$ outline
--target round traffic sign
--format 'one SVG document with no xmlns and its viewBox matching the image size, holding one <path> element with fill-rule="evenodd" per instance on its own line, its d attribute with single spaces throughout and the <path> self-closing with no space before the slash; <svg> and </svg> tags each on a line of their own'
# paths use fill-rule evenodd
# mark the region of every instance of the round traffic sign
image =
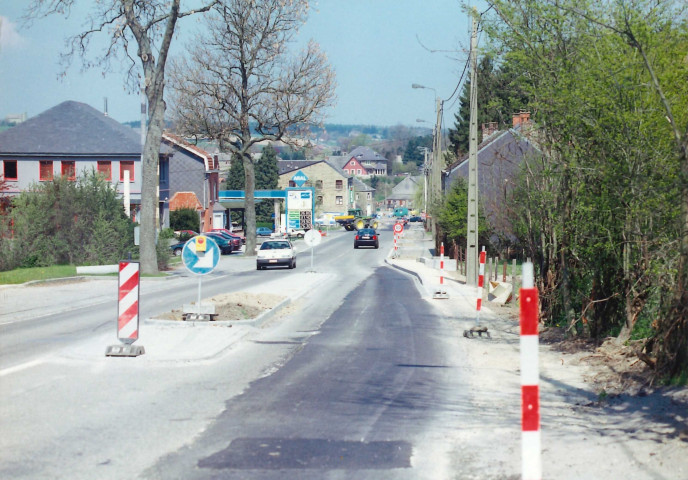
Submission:
<svg viewBox="0 0 688 480">
<path fill-rule="evenodd" d="M 403 232 L 404 226 L 403 228 L 403 224 L 399 223 L 395 223 L 394 227 L 394 232 L 398 234 Z"/>
<path fill-rule="evenodd" d="M 216 242 L 211 238 L 203 236 L 196 236 L 187 241 L 182 250 L 182 259 L 184 264 L 189 271 L 197 275 L 204 275 L 212 272 L 219 262 L 221 252 Z M 205 243 L 205 251 L 197 252 L 197 241 L 200 248 Z"/>
<path fill-rule="evenodd" d="M 318 230 L 314 229 L 310 229 L 305 233 L 304 238 L 305 243 L 310 247 L 314 247 L 320 244 L 322 240 L 322 235 Z"/>
</svg>

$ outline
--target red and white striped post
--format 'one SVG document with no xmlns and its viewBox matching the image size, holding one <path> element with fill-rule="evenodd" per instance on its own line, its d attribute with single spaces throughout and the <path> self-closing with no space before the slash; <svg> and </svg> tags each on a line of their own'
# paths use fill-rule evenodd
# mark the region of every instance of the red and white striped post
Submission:
<svg viewBox="0 0 688 480">
<path fill-rule="evenodd" d="M 442 241 L 440 248 L 440 288 L 441 290 L 444 283 L 444 245 Z"/>
<path fill-rule="evenodd" d="M 136 262 L 121 261 L 119 265 L 118 288 L 118 303 L 117 336 L 119 340 L 123 345 L 109 346 L 106 351 L 106 356 L 137 356 L 146 352 L 142 346 L 137 346 L 131 345 L 138 339 L 139 329 L 139 295 L 140 273 L 140 263 Z"/>
<path fill-rule="evenodd" d="M 139 298 L 140 264 L 137 262 L 119 262 L 119 284 L 118 307 L 118 339 L 125 344 L 130 344 L 138 339 L 139 307 Z"/>
<path fill-rule="evenodd" d="M 444 245 L 445 244 L 441 243 L 440 248 L 440 269 L 439 286 L 438 290 L 434 293 L 433 298 L 438 299 L 445 299 L 449 298 L 449 297 L 444 287 Z"/>
<path fill-rule="evenodd" d="M 394 236 L 394 256 L 396 259 L 397 255 L 397 239 L 398 235 L 395 231 Z"/>
<path fill-rule="evenodd" d="M 521 378 L 522 412 L 522 479 L 527 480 L 540 480 L 542 475 L 540 422 L 539 399 L 539 352 L 538 321 L 539 307 L 538 292 L 534 285 L 534 277 L 533 264 L 529 262 L 523 264 L 522 279 L 522 287 L 520 291 L 520 356 Z"/>
<path fill-rule="evenodd" d="M 479 325 L 480 321 L 480 313 L 482 301 L 484 280 L 484 275 L 486 255 L 485 247 L 483 246 L 482 250 L 479 256 L 479 269 L 478 284 L 476 288 L 476 324 Z"/>
</svg>

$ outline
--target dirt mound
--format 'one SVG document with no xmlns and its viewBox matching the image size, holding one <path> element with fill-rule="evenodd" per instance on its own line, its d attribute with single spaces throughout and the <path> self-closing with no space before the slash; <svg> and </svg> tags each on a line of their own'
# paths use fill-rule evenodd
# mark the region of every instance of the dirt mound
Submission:
<svg viewBox="0 0 688 480">
<path fill-rule="evenodd" d="M 233 292 L 235 293 L 224 294 L 203 300 L 203 302 L 214 303 L 216 315 L 213 319 L 215 321 L 231 321 L 246 320 L 255 318 L 264 312 L 273 308 L 286 298 L 285 297 L 271 294 L 255 294 L 244 292 Z M 183 313 L 181 309 L 176 309 L 165 313 L 152 318 L 163 320 L 183 321 Z"/>
</svg>

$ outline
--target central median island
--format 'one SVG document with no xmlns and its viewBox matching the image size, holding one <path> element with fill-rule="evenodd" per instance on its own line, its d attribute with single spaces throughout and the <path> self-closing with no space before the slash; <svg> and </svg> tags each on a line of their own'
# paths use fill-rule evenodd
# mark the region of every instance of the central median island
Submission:
<svg viewBox="0 0 688 480">
<path fill-rule="evenodd" d="M 215 296 L 202 300 L 202 304 L 214 304 L 216 310 L 211 321 L 236 321 L 253 319 L 274 308 L 286 299 L 284 296 L 272 294 L 259 294 L 243 292 L 234 292 Z M 179 308 L 155 316 L 151 319 L 158 320 L 185 321 L 185 315 L 181 308 Z"/>
</svg>

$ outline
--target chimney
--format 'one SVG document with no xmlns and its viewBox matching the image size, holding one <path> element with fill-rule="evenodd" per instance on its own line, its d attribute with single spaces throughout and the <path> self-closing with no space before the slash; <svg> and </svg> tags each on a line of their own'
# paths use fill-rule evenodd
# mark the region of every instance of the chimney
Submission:
<svg viewBox="0 0 688 480">
<path fill-rule="evenodd" d="M 527 127 L 530 123 L 530 112 L 520 111 L 519 113 L 513 114 L 513 127 L 515 128 L 519 127 L 523 128 Z"/>
<path fill-rule="evenodd" d="M 490 136 L 494 133 L 498 131 L 498 123 L 496 122 L 490 122 L 486 123 L 482 123 L 482 139 L 484 140 Z"/>
</svg>

